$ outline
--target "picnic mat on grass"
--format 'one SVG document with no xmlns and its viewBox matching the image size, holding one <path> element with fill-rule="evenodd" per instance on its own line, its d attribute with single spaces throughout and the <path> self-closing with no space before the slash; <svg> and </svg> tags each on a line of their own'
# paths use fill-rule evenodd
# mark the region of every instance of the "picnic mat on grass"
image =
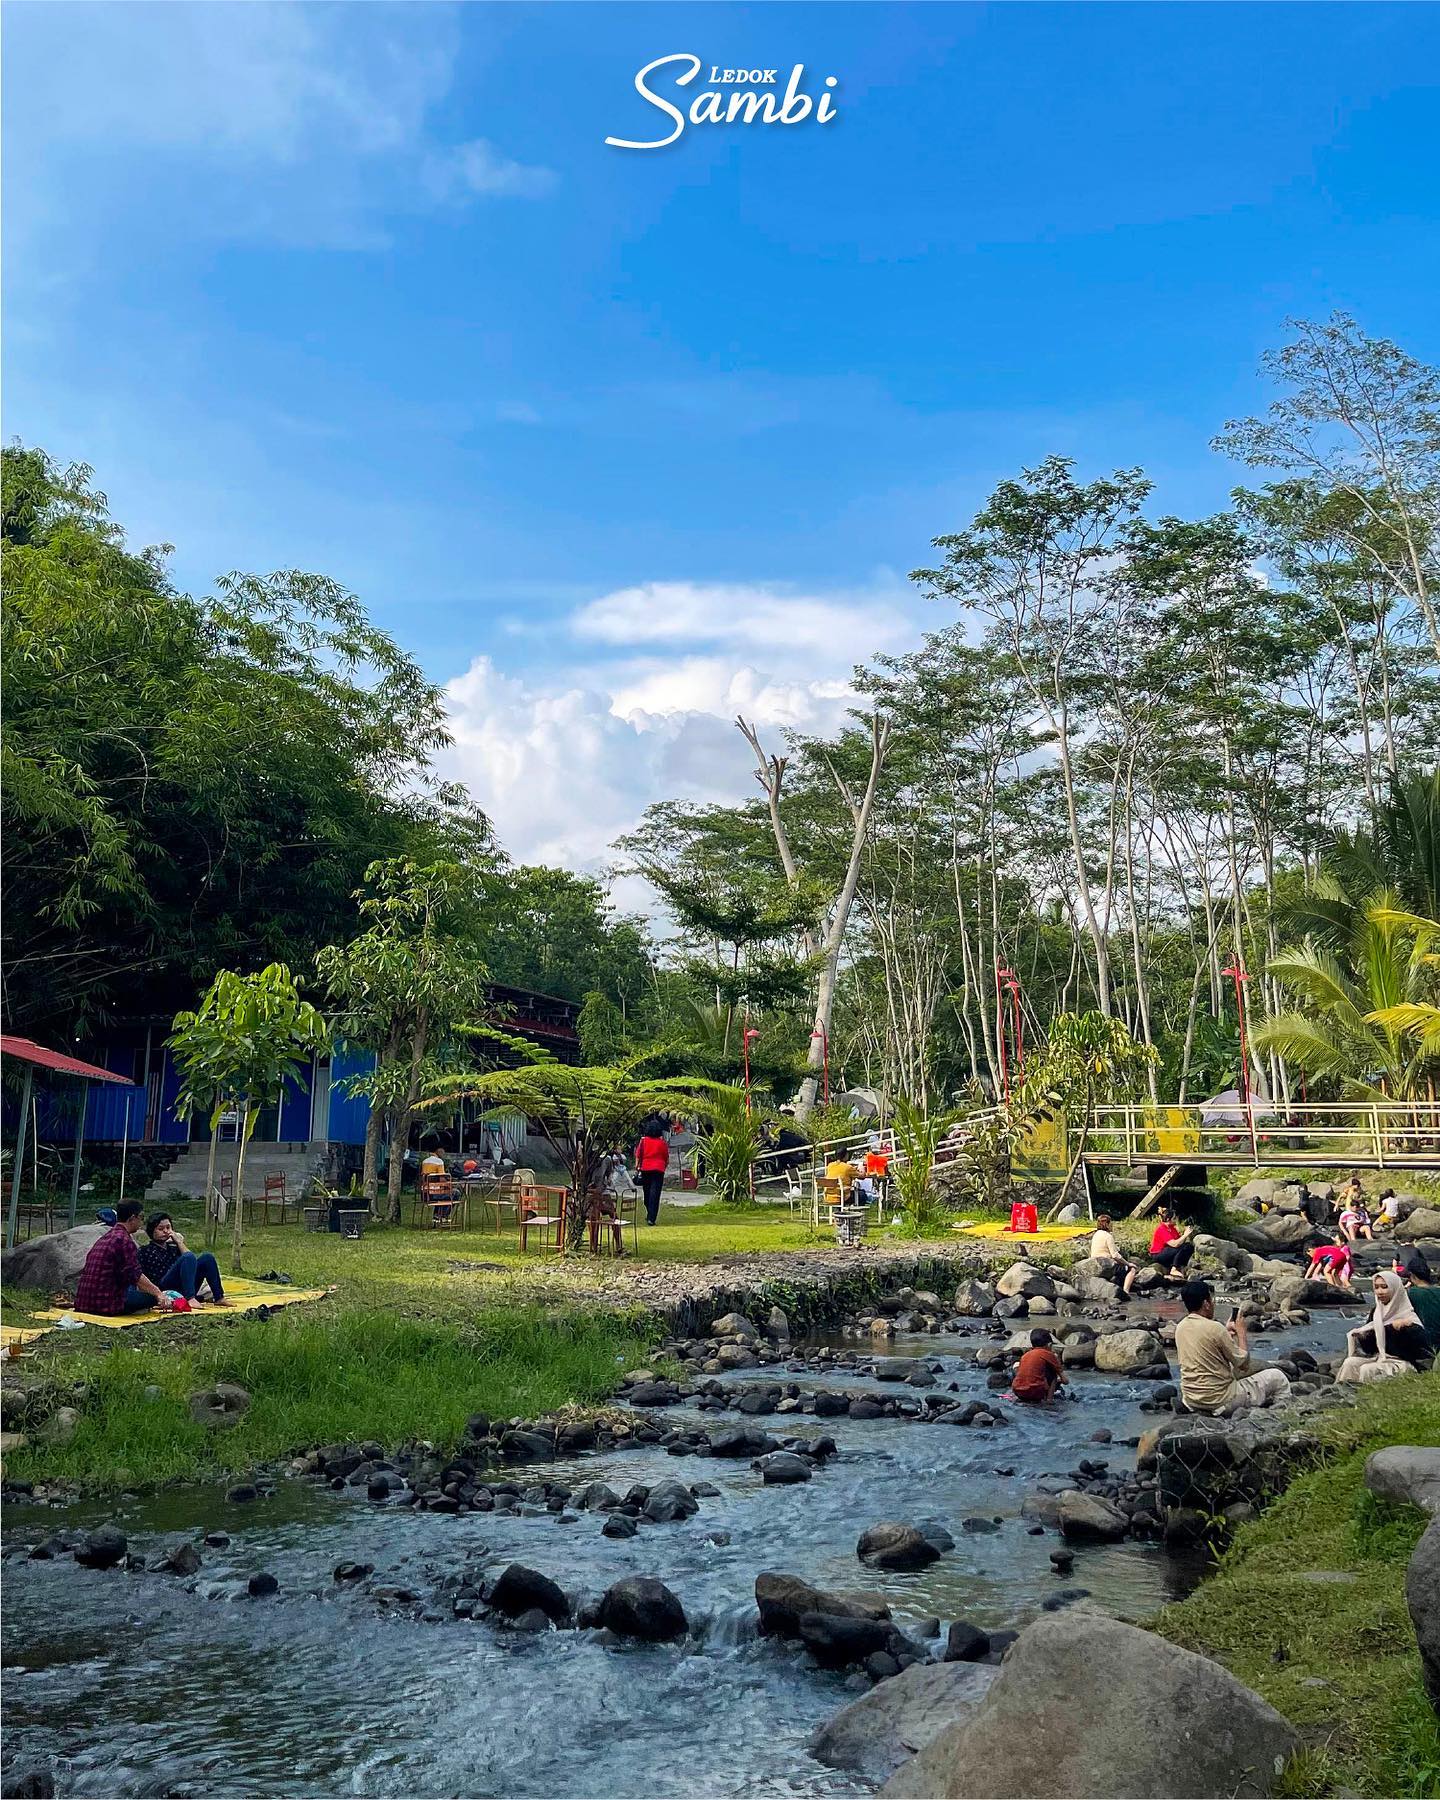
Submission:
<svg viewBox="0 0 1440 1800">
<path fill-rule="evenodd" d="M 22 1345 L 41 1335 L 46 1327 L 22 1327 L 3 1325 L 0 1329 L 0 1350 L 13 1344 Z"/>
<path fill-rule="evenodd" d="M 1011 1231 L 1009 1226 L 996 1222 L 966 1225 L 954 1225 L 951 1229 L 988 1239 L 1002 1241 L 1021 1241 L 1030 1243 L 1070 1241 L 1091 1235 L 1094 1229 L 1093 1224 L 1077 1225 L 1042 1225 L 1034 1233 L 1019 1233 Z"/>
<path fill-rule="evenodd" d="M 202 1306 L 200 1313 L 175 1314 L 152 1308 L 136 1313 L 115 1316 L 76 1311 L 72 1308 L 58 1307 L 39 1312 L 36 1317 L 56 1321 L 70 1315 L 81 1323 L 116 1329 L 181 1318 L 226 1317 L 257 1310 L 262 1306 L 272 1308 L 316 1300 L 325 1296 L 329 1289 L 306 1289 L 280 1284 L 223 1276 L 226 1298 L 230 1304 L 223 1308 Z"/>
</svg>

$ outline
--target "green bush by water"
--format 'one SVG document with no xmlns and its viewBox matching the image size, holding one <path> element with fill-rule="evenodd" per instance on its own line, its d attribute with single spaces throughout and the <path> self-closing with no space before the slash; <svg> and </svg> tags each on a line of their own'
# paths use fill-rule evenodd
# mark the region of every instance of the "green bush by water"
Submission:
<svg viewBox="0 0 1440 1800">
<path fill-rule="evenodd" d="M 389 1446 L 415 1437 L 452 1447 L 475 1411 L 503 1419 L 605 1400 L 626 1368 L 645 1360 L 654 1325 L 613 1313 L 550 1313 L 537 1306 L 492 1306 L 463 1325 L 357 1309 L 322 1318 L 299 1315 L 239 1319 L 223 1330 L 199 1330 L 183 1344 L 151 1338 L 131 1346 L 122 1341 L 68 1366 L 67 1374 L 85 1386 L 76 1436 L 65 1448 L 28 1448 L 7 1458 L 7 1474 L 19 1478 L 61 1480 L 97 1492 L 233 1473 L 328 1442 L 369 1437 Z M 252 1397 L 252 1407 L 235 1426 L 214 1431 L 190 1419 L 188 1397 L 221 1381 L 238 1382 Z"/>
<path fill-rule="evenodd" d="M 1440 1443 L 1440 1374 L 1364 1389 L 1355 1408 L 1325 1421 L 1326 1459 L 1291 1484 L 1256 1521 L 1242 1528 L 1216 1573 L 1185 1601 L 1162 1612 L 1156 1628 L 1177 1643 L 1217 1658 L 1318 1743 L 1294 1763 L 1285 1792 L 1300 1795 L 1440 1796 L 1440 1725 L 1423 1692 L 1416 1644 L 1403 1593 L 1407 1561 L 1427 1521 L 1418 1509 L 1378 1503 L 1363 1485 L 1364 1460 L 1372 1450 L 1389 1445 Z"/>
</svg>

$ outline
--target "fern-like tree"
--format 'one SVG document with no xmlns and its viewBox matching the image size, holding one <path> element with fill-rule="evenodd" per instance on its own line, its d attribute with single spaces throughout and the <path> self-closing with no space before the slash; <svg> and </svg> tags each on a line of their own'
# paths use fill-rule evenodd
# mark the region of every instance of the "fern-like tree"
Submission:
<svg viewBox="0 0 1440 1800">
<path fill-rule="evenodd" d="M 550 1142 L 567 1174 L 566 1242 L 574 1250 L 585 1242 L 587 1195 L 601 1184 L 608 1157 L 633 1148 L 643 1121 L 653 1113 L 710 1115 L 732 1090 L 704 1079 L 647 1079 L 622 1066 L 565 1065 L 554 1061 L 539 1061 L 519 1067 L 478 1072 L 446 1072 L 433 1078 L 418 1110 L 453 1108 L 461 1099 L 474 1098 L 490 1106 L 523 1114 Z"/>
</svg>

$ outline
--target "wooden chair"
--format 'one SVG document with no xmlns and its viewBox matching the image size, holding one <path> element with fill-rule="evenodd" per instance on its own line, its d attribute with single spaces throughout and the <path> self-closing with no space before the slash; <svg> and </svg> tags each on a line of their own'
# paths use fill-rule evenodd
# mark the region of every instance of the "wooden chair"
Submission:
<svg viewBox="0 0 1440 1800">
<path fill-rule="evenodd" d="M 612 1253 L 622 1245 L 627 1217 L 632 1235 L 632 1254 L 638 1254 L 638 1223 L 639 1193 L 632 1188 L 628 1193 L 594 1190 L 588 1195 L 586 1212 L 591 1254 Z M 607 1201 L 613 1205 L 613 1216 L 605 1210 Z"/>
<path fill-rule="evenodd" d="M 846 1204 L 847 1196 L 844 1185 L 839 1179 L 818 1173 L 815 1178 L 815 1198 L 813 1216 L 813 1222 L 818 1226 L 821 1222 L 823 1208 L 836 1209 Z M 833 1210 L 828 1216 L 833 1220 Z"/>
<path fill-rule="evenodd" d="M 501 1230 L 504 1216 L 507 1212 L 519 1219 L 521 1194 L 535 1186 L 535 1170 L 527 1168 L 516 1168 L 499 1176 L 490 1191 L 481 1193 L 482 1204 L 493 1209 L 497 1234 Z"/>
<path fill-rule="evenodd" d="M 422 1178 L 417 1205 L 428 1214 L 428 1222 L 431 1228 L 454 1228 L 462 1224 L 468 1196 L 462 1185 L 447 1177 L 432 1176 Z"/>
<path fill-rule="evenodd" d="M 286 1175 L 282 1172 L 265 1176 L 261 1195 L 247 1197 L 244 1203 L 252 1218 L 254 1209 L 258 1204 L 262 1210 L 263 1221 L 267 1226 L 270 1222 L 270 1208 L 273 1201 L 279 1208 L 279 1222 L 282 1226 L 286 1221 L 287 1208 L 292 1202 L 288 1192 Z"/>
<path fill-rule="evenodd" d="M 522 1251 L 528 1248 L 528 1237 L 531 1230 L 540 1230 L 542 1249 L 551 1245 L 551 1233 L 555 1232 L 554 1247 L 557 1251 L 564 1248 L 565 1213 L 568 1191 L 565 1187 L 545 1186 L 531 1183 L 519 1189 L 517 1213 L 520 1247 Z"/>
</svg>

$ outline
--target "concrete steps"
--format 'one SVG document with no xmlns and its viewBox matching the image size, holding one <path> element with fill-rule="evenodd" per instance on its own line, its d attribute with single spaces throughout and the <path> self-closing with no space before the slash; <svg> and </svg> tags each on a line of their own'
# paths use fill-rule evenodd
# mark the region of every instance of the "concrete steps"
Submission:
<svg viewBox="0 0 1440 1800">
<path fill-rule="evenodd" d="M 324 1170 L 325 1148 L 324 1144 L 252 1142 L 246 1151 L 244 1185 L 247 1196 L 261 1194 L 266 1176 L 284 1173 L 289 1195 L 299 1196 L 307 1184 Z M 209 1152 L 208 1141 L 187 1146 L 173 1164 L 153 1182 L 144 1197 L 146 1205 L 165 1202 L 167 1198 L 181 1194 L 194 1200 L 204 1196 Z M 233 1142 L 222 1142 L 218 1147 L 216 1175 L 233 1175 L 236 1148 Z"/>
</svg>

